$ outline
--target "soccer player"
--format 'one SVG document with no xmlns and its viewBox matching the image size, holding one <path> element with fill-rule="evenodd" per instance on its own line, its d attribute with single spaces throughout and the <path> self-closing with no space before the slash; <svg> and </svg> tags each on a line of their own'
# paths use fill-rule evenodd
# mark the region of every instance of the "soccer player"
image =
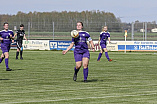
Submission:
<svg viewBox="0 0 157 104">
<path fill-rule="evenodd" d="M 77 38 L 72 38 L 72 42 L 68 48 L 62 52 L 64 56 L 74 45 L 75 43 L 74 56 L 76 64 L 75 68 L 74 69 L 74 73 L 73 80 L 76 81 L 77 79 L 77 74 L 82 65 L 83 62 L 83 68 L 84 68 L 83 72 L 84 76 L 84 82 L 87 82 L 88 72 L 88 67 L 90 56 L 90 54 L 88 50 L 87 40 L 86 40 L 87 38 L 92 47 L 93 51 L 95 51 L 93 42 L 88 32 L 84 31 L 82 31 L 83 27 L 83 23 L 81 22 L 77 22 L 77 30 L 79 33 L 79 37 Z"/>
<path fill-rule="evenodd" d="M 14 34 L 13 31 L 12 31 L 8 29 L 9 25 L 6 21 L 3 25 L 4 29 L 5 30 L 0 31 L 0 35 L 1 39 L 0 37 L 1 42 L 1 46 L 2 54 L 0 58 L 0 64 L 2 62 L 5 57 L 5 59 L 6 71 L 10 71 L 13 69 L 10 69 L 8 65 L 9 53 L 11 41 L 11 39 L 14 39 L 13 36 L 14 38 Z"/>
<path fill-rule="evenodd" d="M 108 61 L 112 61 L 113 60 L 109 58 L 108 52 L 106 47 L 107 45 L 107 41 L 108 39 L 110 44 L 110 33 L 106 30 L 108 30 L 107 26 L 105 26 L 102 28 L 102 32 L 100 34 L 98 45 L 100 41 L 101 51 L 100 53 L 99 53 L 97 61 L 100 61 L 100 59 L 104 51 L 105 51 L 105 55 L 108 60 Z"/>
<path fill-rule="evenodd" d="M 20 59 L 23 60 L 22 54 L 23 52 L 22 41 L 23 43 L 23 37 L 26 41 L 27 39 L 25 35 L 24 26 L 22 23 L 20 26 L 20 29 L 16 31 L 18 32 L 16 32 L 14 37 L 17 36 L 16 42 L 17 44 L 17 50 L 16 55 L 16 59 L 18 59 L 19 52 L 20 50 Z"/>
</svg>

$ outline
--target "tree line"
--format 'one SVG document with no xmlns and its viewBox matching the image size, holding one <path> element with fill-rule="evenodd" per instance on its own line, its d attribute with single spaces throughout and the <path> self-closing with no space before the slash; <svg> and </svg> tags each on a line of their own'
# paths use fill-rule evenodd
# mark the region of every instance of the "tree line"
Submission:
<svg viewBox="0 0 157 104">
<path fill-rule="evenodd" d="M 121 31 L 121 20 L 114 15 L 113 13 L 102 11 L 96 10 L 98 11 L 95 10 L 91 11 L 84 11 L 80 12 L 74 11 L 76 12 L 68 11 L 70 12 L 66 11 L 59 12 L 55 11 L 49 12 L 39 12 L 33 11 L 35 12 L 24 13 L 20 11 L 15 15 L 11 15 L 7 14 L 3 15 L 0 15 L 0 24 L 3 24 L 3 22 L 10 22 L 8 23 L 13 25 L 11 25 L 12 29 L 15 25 L 17 26 L 22 23 L 23 23 L 26 25 L 26 29 L 29 21 L 31 29 L 33 31 L 38 31 L 43 30 L 48 31 L 52 31 L 52 26 L 54 21 L 55 29 L 55 31 L 69 31 L 76 28 L 76 24 L 78 21 L 82 21 L 84 24 L 85 29 L 88 31 L 100 31 L 102 27 L 102 26 L 107 25 L 110 29 L 110 31 Z"/>
</svg>

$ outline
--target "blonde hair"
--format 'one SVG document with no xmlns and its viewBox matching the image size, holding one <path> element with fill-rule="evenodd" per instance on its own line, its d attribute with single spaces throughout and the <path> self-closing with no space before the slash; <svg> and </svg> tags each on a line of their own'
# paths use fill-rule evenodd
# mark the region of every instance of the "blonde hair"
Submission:
<svg viewBox="0 0 157 104">
<path fill-rule="evenodd" d="M 102 32 L 104 32 L 104 27 L 105 27 L 109 28 L 107 26 L 103 26 L 102 28 Z"/>
</svg>

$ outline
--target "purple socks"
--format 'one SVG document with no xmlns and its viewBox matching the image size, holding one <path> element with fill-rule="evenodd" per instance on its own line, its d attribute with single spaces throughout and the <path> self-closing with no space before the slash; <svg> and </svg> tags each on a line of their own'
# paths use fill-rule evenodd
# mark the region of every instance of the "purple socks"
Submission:
<svg viewBox="0 0 157 104">
<path fill-rule="evenodd" d="M 102 55 L 102 53 L 99 53 L 99 55 L 97 61 L 99 61 Z"/>
<path fill-rule="evenodd" d="M 8 58 L 6 58 L 5 61 L 6 68 L 10 68 L 8 66 Z"/>
<path fill-rule="evenodd" d="M 2 62 L 2 58 L 0 58 L 0 64 Z"/>
<path fill-rule="evenodd" d="M 87 68 L 83 70 L 84 76 L 84 80 L 87 80 L 88 74 L 88 66 Z"/>
<path fill-rule="evenodd" d="M 105 52 L 105 55 L 109 62 L 109 57 L 108 52 Z"/>
</svg>

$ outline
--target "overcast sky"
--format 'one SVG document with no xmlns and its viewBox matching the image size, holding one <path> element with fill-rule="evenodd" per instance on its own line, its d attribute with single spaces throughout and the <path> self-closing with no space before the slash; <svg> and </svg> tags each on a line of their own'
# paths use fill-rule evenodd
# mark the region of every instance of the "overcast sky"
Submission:
<svg viewBox="0 0 157 104">
<path fill-rule="evenodd" d="M 27 13 L 31 11 L 34 12 L 34 11 L 41 12 L 61 11 L 78 11 L 93 10 L 97 10 L 114 13 L 116 17 L 120 17 L 123 23 L 124 22 L 133 22 L 137 20 L 138 20 L 142 22 L 149 21 L 149 22 L 156 21 L 157 23 L 157 0 L 0 0 L 0 14 L 17 14 L 18 11 L 23 11 L 21 12 Z"/>
</svg>

